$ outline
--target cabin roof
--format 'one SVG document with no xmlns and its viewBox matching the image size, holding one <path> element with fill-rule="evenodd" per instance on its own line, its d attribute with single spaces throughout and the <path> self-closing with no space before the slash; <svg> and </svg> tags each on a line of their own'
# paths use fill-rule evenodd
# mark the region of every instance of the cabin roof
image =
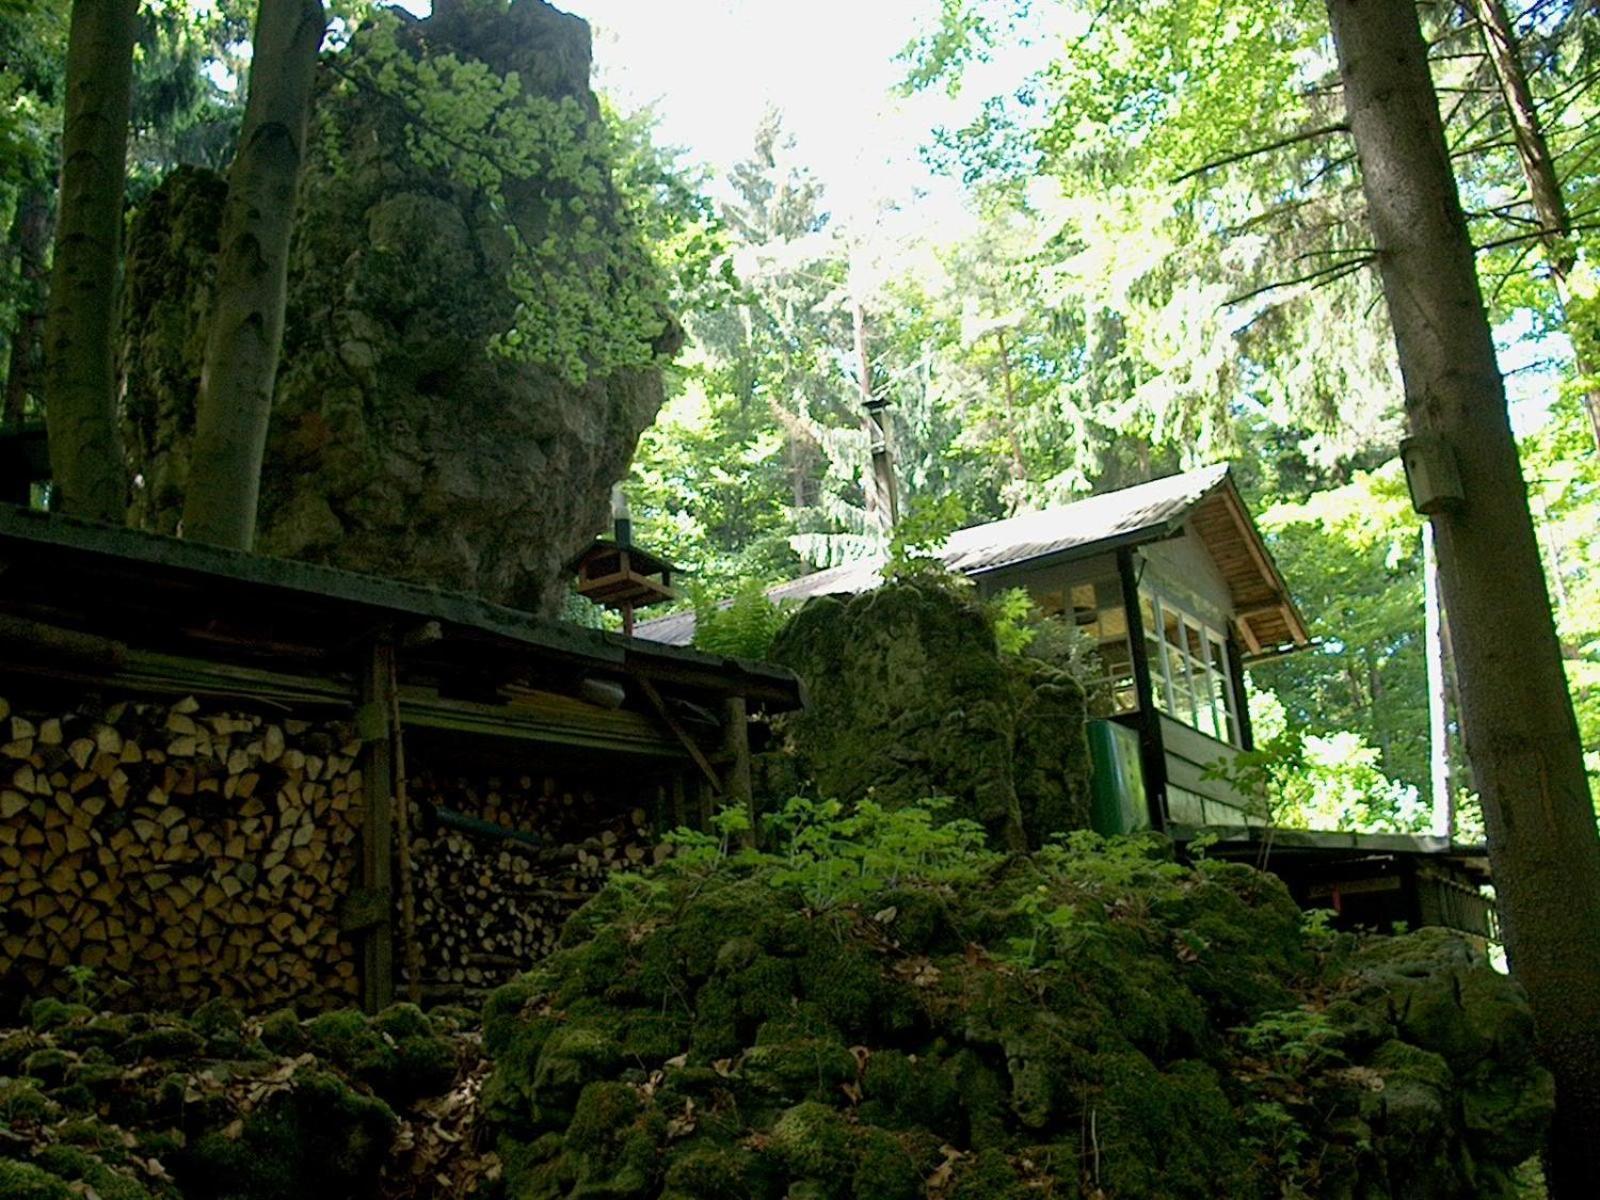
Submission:
<svg viewBox="0 0 1600 1200">
<path fill-rule="evenodd" d="M 965 528 L 952 534 L 938 554 L 948 569 L 973 577 L 1025 566 L 1042 566 L 1068 562 L 1121 547 L 1158 541 L 1174 535 L 1191 522 L 1227 582 L 1240 631 L 1252 656 L 1309 644 L 1304 622 L 1236 487 L 1227 464 L 1220 464 L 1093 496 L 1069 504 Z M 877 555 L 807 575 L 769 589 L 767 595 L 776 601 L 869 590 L 882 582 L 883 556 Z M 695 615 L 687 611 L 639 623 L 638 636 L 680 646 L 692 642 Z"/>
<path fill-rule="evenodd" d="M 517 671 L 657 679 L 707 696 L 740 695 L 781 710 L 801 705 L 800 682 L 786 669 L 575 626 L 485 601 L 475 596 L 301 562 L 251 554 L 0 504 L 0 619 L 36 620 L 83 634 L 195 655 L 210 649 L 251 659 L 334 664 L 349 647 L 385 627 L 401 633 L 427 628 L 432 642 L 408 655 L 456 677 L 496 677 Z"/>
</svg>

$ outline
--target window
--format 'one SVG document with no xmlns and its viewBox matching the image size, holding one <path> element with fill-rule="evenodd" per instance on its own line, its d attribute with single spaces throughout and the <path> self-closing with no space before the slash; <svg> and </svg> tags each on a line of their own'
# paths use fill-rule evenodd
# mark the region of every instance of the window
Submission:
<svg viewBox="0 0 1600 1200">
<path fill-rule="evenodd" d="M 1209 736 L 1234 745 L 1240 745 L 1238 717 L 1224 635 L 1166 599 L 1141 589 L 1140 600 L 1155 708 Z"/>
<path fill-rule="evenodd" d="M 1063 608 L 1069 613 L 1076 628 L 1093 642 L 1097 650 L 1099 673 L 1088 683 L 1090 712 L 1097 717 L 1135 711 L 1138 707 L 1126 613 L 1121 598 L 1120 582 L 1115 576 L 1089 582 L 1076 583 L 1067 588 Z"/>
</svg>

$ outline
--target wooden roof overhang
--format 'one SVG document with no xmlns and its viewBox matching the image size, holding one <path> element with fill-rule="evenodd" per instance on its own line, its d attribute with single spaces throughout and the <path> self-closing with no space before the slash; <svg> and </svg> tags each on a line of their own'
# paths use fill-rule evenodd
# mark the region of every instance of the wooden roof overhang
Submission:
<svg viewBox="0 0 1600 1200">
<path fill-rule="evenodd" d="M 671 586 L 672 564 L 636 546 L 620 544 L 609 539 L 599 538 L 572 564 L 578 576 L 577 589 L 579 594 L 599 604 L 614 607 L 643 607 L 676 599 L 680 593 Z"/>
<path fill-rule="evenodd" d="M 1230 476 L 1225 476 L 1221 483 L 1196 503 L 1188 520 L 1207 549 L 1228 586 L 1234 610 L 1234 621 L 1247 660 L 1268 658 L 1310 646 L 1310 638 L 1304 622 L 1283 579 Z"/>
<path fill-rule="evenodd" d="M 380 636 L 397 642 L 402 720 L 407 724 L 674 759 L 693 756 L 679 731 L 662 727 L 662 697 L 689 723 L 697 709 L 714 714 L 725 700 L 739 696 L 753 709 L 785 711 L 803 704 L 800 682 L 783 668 L 632 639 L 538 617 L 470 596 L 303 563 L 247 554 L 0 504 L 0 668 L 128 688 L 241 698 L 279 704 L 353 706 L 359 651 Z M 613 704 L 587 701 L 596 681 L 620 698 Z"/>
</svg>

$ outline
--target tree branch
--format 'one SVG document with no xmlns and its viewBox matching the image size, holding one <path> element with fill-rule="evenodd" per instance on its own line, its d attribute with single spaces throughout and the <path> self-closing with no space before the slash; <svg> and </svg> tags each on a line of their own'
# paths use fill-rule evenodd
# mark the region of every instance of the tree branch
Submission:
<svg viewBox="0 0 1600 1200">
<path fill-rule="evenodd" d="M 1349 132 L 1348 123 L 1339 122 L 1304 131 L 1203 164 L 1183 173 L 1171 180 L 1171 184 L 1178 184 L 1219 168 L 1303 142 L 1317 139 L 1331 134 Z"/>
<path fill-rule="evenodd" d="M 1294 278 L 1273 282 L 1223 301 L 1222 307 L 1230 307 L 1274 290 L 1309 283 L 1316 283 L 1321 286 L 1367 266 L 1377 258 L 1376 254 L 1365 254 L 1358 257 L 1344 260 Z"/>
</svg>

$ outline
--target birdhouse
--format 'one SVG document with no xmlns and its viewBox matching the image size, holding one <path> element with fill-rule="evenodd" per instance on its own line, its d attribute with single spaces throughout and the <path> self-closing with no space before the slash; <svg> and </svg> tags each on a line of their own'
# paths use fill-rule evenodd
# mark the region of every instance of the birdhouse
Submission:
<svg viewBox="0 0 1600 1200">
<path fill-rule="evenodd" d="M 602 606 L 622 612 L 624 634 L 632 635 L 635 609 L 675 599 L 678 594 L 671 584 L 671 575 L 675 568 L 663 559 L 633 544 L 626 498 L 618 487 L 613 493 L 614 538 L 597 538 L 576 562 L 578 593 Z"/>
</svg>

